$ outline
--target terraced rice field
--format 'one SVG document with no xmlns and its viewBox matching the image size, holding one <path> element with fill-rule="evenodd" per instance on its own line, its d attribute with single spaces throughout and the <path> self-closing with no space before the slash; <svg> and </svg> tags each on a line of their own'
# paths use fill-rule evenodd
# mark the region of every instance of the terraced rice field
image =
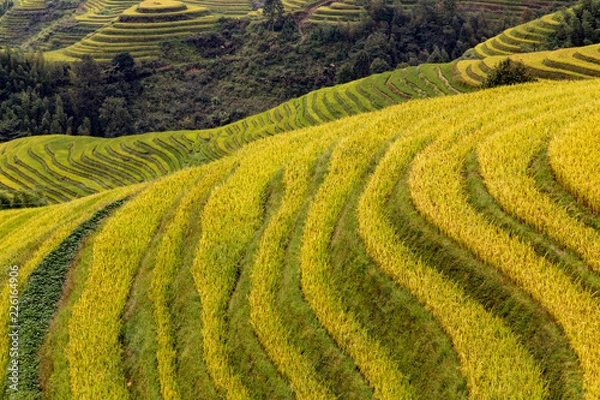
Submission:
<svg viewBox="0 0 600 400">
<path fill-rule="evenodd" d="M 193 0 L 188 3 L 193 4 L 209 9 L 216 17 L 223 16 L 233 18 L 244 17 L 249 15 L 252 11 L 251 3 L 246 0 L 230 0 L 226 1 L 218 0 Z"/>
<path fill-rule="evenodd" d="M 139 59 L 155 57 L 160 43 L 167 40 L 213 29 L 216 20 L 220 17 L 238 18 L 259 15 L 259 12 L 253 10 L 249 1 L 245 0 L 185 0 L 186 11 L 179 8 L 169 11 L 160 6 L 151 13 L 139 12 L 139 1 L 125 0 L 86 0 L 67 24 L 56 21 L 35 37 L 29 39 L 27 44 L 31 47 L 45 51 L 47 58 L 52 60 L 73 61 L 79 59 L 83 53 L 90 53 L 97 59 L 105 61 L 120 52 L 127 51 Z M 335 24 L 357 20 L 364 13 L 364 9 L 354 4 L 353 0 L 345 0 L 341 2 L 327 2 L 311 11 L 309 22 Z M 315 3 L 301 0 L 283 1 L 286 11 L 303 11 L 311 8 Z M 157 3 L 168 3 L 170 0 L 162 0 Z M 146 4 L 155 3 L 147 0 Z"/>
<path fill-rule="evenodd" d="M 320 23 L 335 24 L 346 23 L 358 20 L 365 12 L 363 8 L 355 4 L 355 2 L 351 0 L 345 0 L 347 1 L 333 2 L 328 5 L 318 7 L 312 14 L 308 21 L 314 23 Z"/>
<path fill-rule="evenodd" d="M 11 364 L 8 324 L 11 289 L 19 292 L 22 347 L 20 396 L 54 399 L 167 399 L 258 398 L 347 399 L 545 398 L 596 399 L 600 397 L 600 197 L 598 176 L 600 81 L 544 82 L 414 101 L 367 113 L 395 98 L 457 91 L 436 66 L 382 75 L 314 93 L 220 131 L 155 133 L 112 140 L 52 136 L 13 141 L 0 146 L 0 183 L 6 186 L 35 185 L 57 204 L 38 208 L 0 211 L 3 318 L 0 328 L 0 368 Z M 14 394 L 5 380 L 4 395 Z"/>
<path fill-rule="evenodd" d="M 470 86 L 479 86 L 484 82 L 489 72 L 501 61 L 508 58 L 522 62 L 527 65 L 534 76 L 544 79 L 578 79 L 591 78 L 600 76 L 600 45 L 596 44 L 583 47 L 560 49 L 552 51 L 539 51 L 549 34 L 555 31 L 560 25 L 561 11 L 543 17 L 525 24 L 508 29 L 501 34 L 477 45 L 466 53 L 466 59 L 455 61 L 453 67 L 454 76 L 464 84 Z"/>
<path fill-rule="evenodd" d="M 456 75 L 465 85 L 477 86 L 484 82 L 487 75 L 498 63 L 508 57 L 512 60 L 520 61 L 527 65 L 534 76 L 545 79 L 580 79 L 591 78 L 600 76 L 600 45 L 596 44 L 590 46 L 529 53 L 518 53 L 507 56 L 492 56 L 479 60 L 461 60 L 453 64 L 453 69 Z"/>
<path fill-rule="evenodd" d="M 7 11 L 4 15 L 0 17 L 0 46 L 5 47 L 9 46 L 16 47 L 22 45 L 33 32 L 30 31 L 30 21 L 42 18 L 47 11 L 45 7 L 45 2 L 43 1 L 27 1 L 21 4 L 16 5 Z M 50 23 L 41 23 L 37 28 L 39 30 Z"/>
<path fill-rule="evenodd" d="M 154 13 L 145 13 L 138 15 L 140 2 L 135 0 L 87 0 L 82 3 L 67 22 L 57 20 L 45 25 L 42 31 L 32 37 L 18 37 L 19 27 L 29 25 L 28 18 L 36 9 L 38 13 L 46 11 L 42 2 L 39 9 L 20 6 L 10 11 L 18 17 L 7 17 L 2 26 L 7 26 L 6 41 L 13 37 L 22 41 L 14 44 L 23 44 L 24 39 L 29 47 L 47 52 L 50 59 L 71 61 L 79 59 L 82 53 L 88 52 L 102 60 L 110 59 L 110 54 L 115 54 L 121 51 L 129 51 L 139 58 L 150 58 L 156 54 L 157 43 L 184 35 L 188 35 L 212 29 L 215 21 L 222 16 L 236 18 L 248 16 L 252 9 L 249 2 L 245 0 L 216 1 L 206 0 L 193 0 L 185 1 L 187 10 L 176 9 L 169 12 L 160 7 L 156 8 Z M 119 46 L 110 46 L 117 41 L 124 44 Z M 97 36 L 93 37 L 94 32 L 104 28 Z M 9 37 L 13 24 L 15 33 Z M 170 0 L 164 0 L 157 3 L 168 3 Z M 98 49 L 105 48 L 107 55 Z M 148 37 L 143 42 L 141 36 Z M 0 40 L 4 37 L 0 31 Z M 24 15 L 18 18 L 19 12 Z M 148 0 L 148 4 L 156 2 Z M 124 25 L 124 21 L 131 22 Z"/>
<path fill-rule="evenodd" d="M 547 37 L 558 29 L 562 15 L 561 11 L 555 13 L 546 15 L 538 19 L 508 29 L 498 35 L 478 44 L 475 48 L 469 52 L 478 58 L 486 58 L 492 56 L 498 56 L 539 51 Z"/>
<path fill-rule="evenodd" d="M 117 17 L 112 17 L 114 22 L 105 26 L 76 43 L 64 49 L 47 53 L 47 58 L 52 59 L 75 60 L 88 53 L 97 60 L 104 61 L 111 60 L 117 53 L 128 52 L 137 59 L 151 58 L 157 55 L 161 42 L 186 35 L 211 30 L 214 24 L 215 19 L 208 9 L 200 6 L 167 0 L 156 1 L 152 0 L 147 1 L 134 5 L 124 11 Z"/>
<path fill-rule="evenodd" d="M 499 22 L 503 18 L 511 18 L 516 21 L 520 20 L 527 12 L 537 11 L 552 8 L 557 9 L 561 7 L 568 8 L 575 4 L 575 1 L 567 0 L 544 0 L 540 1 L 536 0 L 532 1 L 502 0 L 464 0 L 457 2 L 457 7 L 463 11 L 475 13 L 483 13 L 487 21 Z M 415 0 L 401 0 L 399 6 L 408 11 L 419 2 Z"/>
<path fill-rule="evenodd" d="M 343 85 L 322 89 L 282 104 L 275 108 L 221 128 L 205 131 L 185 131 L 162 133 L 152 133 L 109 140 L 54 135 L 37 138 L 27 138 L 0 145 L 0 190 L 32 190 L 40 192 L 52 203 L 62 202 L 117 187 L 146 181 L 169 174 L 189 165 L 199 164 L 218 159 L 257 139 L 310 126 L 318 125 L 348 116 L 379 109 L 412 99 L 459 93 L 468 89 L 453 81 L 450 66 L 429 64 L 376 75 Z"/>
</svg>

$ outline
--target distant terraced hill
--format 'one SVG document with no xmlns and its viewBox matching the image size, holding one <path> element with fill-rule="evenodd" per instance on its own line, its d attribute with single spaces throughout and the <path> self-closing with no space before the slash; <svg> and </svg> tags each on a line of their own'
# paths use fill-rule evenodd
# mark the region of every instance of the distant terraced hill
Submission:
<svg viewBox="0 0 600 400">
<path fill-rule="evenodd" d="M 124 48 L 140 54 L 140 58 L 147 58 L 156 52 L 156 43 L 175 37 L 212 29 L 215 20 L 222 16 L 236 18 L 245 17 L 253 13 L 249 1 L 243 0 L 214 1 L 210 0 L 193 0 L 185 1 L 186 10 L 176 9 L 168 11 L 163 7 L 156 7 L 152 13 L 141 11 L 142 15 L 135 15 L 139 10 L 139 0 L 84 0 L 71 16 L 66 9 L 65 15 L 58 19 L 52 17 L 52 9 L 46 6 L 44 2 L 30 0 L 13 8 L 0 19 L 0 45 L 21 46 L 38 49 L 45 52 L 76 45 L 65 53 L 51 53 L 50 58 L 66 60 L 77 59 L 82 51 L 89 51 L 95 54 L 96 41 L 104 43 L 100 46 L 107 48 L 107 52 L 116 51 L 111 44 L 116 40 L 124 43 Z M 88 40 L 94 32 L 102 28 L 106 29 L 98 37 Z M 146 6 L 152 3 L 169 3 L 169 0 L 147 1 Z M 131 22 L 127 26 L 123 26 L 123 20 Z M 119 32 L 118 29 L 129 29 L 129 32 Z M 109 30 L 116 23 L 116 31 Z M 141 36 L 150 37 L 144 41 Z M 138 26 L 131 24 L 135 20 Z M 117 38 L 107 36 L 122 36 Z M 40 19 L 46 22 L 39 23 Z"/>
<path fill-rule="evenodd" d="M 492 56 L 481 59 L 465 60 L 441 65 L 427 64 L 375 75 L 355 82 L 315 91 L 284 103 L 272 109 L 221 128 L 205 131 L 183 131 L 167 133 L 155 133 L 112 140 L 73 138 L 57 136 L 24 139 L 0 146 L 0 190 L 31 190 L 40 192 L 52 202 L 61 202 L 111 188 L 149 180 L 178 170 L 187 165 L 202 163 L 220 158 L 257 139 L 335 120 L 348 116 L 383 108 L 409 100 L 455 94 L 473 90 L 481 85 L 492 68 L 507 56 Z M 511 58 L 523 61 L 538 77 L 552 79 L 580 79 L 600 76 L 600 44 L 585 47 L 543 52 L 513 54 Z M 103 168 L 114 170 L 113 178 L 107 175 Z M 74 163 L 78 166 L 65 171 L 66 166 Z M 63 189 L 56 189 L 57 182 L 63 182 Z M 68 171 L 68 179 L 61 176 Z"/>
<path fill-rule="evenodd" d="M 44 0 L 28 0 L 20 3 L 18 2 L 0 18 L 0 46 L 6 46 L 17 47 L 23 44 L 27 38 L 39 30 L 51 25 L 51 15 L 49 15 Z M 32 20 L 40 22 L 33 32 L 31 29 Z"/>
<path fill-rule="evenodd" d="M 176 171 L 190 164 L 195 164 L 218 159 L 257 139 L 310 126 L 318 125 L 348 116 L 379 109 L 408 100 L 460 93 L 470 89 L 454 81 L 450 65 L 437 65 L 429 64 L 376 75 L 350 83 L 315 91 L 299 98 L 288 101 L 275 108 L 221 128 L 204 131 L 184 131 L 138 135 L 111 140 L 61 136 L 50 136 L 26 138 L 0 145 L 0 190 L 31 190 L 40 192 L 52 202 L 61 202 L 116 187 L 149 180 Z"/>
<path fill-rule="evenodd" d="M 0 146 L 2 171 L 24 181 L 26 175 L 55 191 L 57 202 L 80 182 L 99 193 L 47 207 L 0 211 L 1 277 L 0 370 L 13 364 L 16 329 L 19 343 L 19 395 L 25 398 L 69 399 L 373 399 L 600 399 L 600 148 L 599 79 L 582 82 L 544 82 L 410 102 L 258 140 L 227 157 L 138 184 L 169 169 L 169 154 L 179 154 L 184 165 L 186 148 L 199 150 L 213 132 L 164 133 L 102 141 L 90 138 L 51 137 L 20 140 Z M 411 69 L 295 100 L 313 107 L 272 110 L 261 117 L 273 130 L 288 123 L 318 122 L 346 108 L 360 111 L 415 85 Z M 3 380 L 3 396 L 15 395 L 9 380 Z M 18 302 L 20 314 L 9 324 L 11 305 Z M 369 86 L 382 92 L 374 97 L 360 95 Z M 259 125 L 258 119 L 245 121 L 247 127 Z M 228 146 L 214 139 L 214 150 Z M 432 67 L 433 78 L 444 72 Z"/>
<path fill-rule="evenodd" d="M 600 44 L 594 44 L 587 46 L 561 49 L 549 51 L 539 51 L 544 45 L 549 35 L 560 27 L 562 12 L 557 12 L 506 30 L 501 34 L 482 42 L 465 54 L 466 58 L 453 63 L 453 70 L 457 78 L 467 85 L 476 87 L 482 84 L 491 70 L 501 61 L 507 58 L 520 61 L 527 65 L 535 77 L 547 79 L 578 79 L 591 78 L 600 76 Z"/>
<path fill-rule="evenodd" d="M 513 54 L 539 51 L 545 43 L 549 35 L 559 29 L 562 13 L 556 12 L 506 30 L 502 33 L 483 42 L 477 45 L 474 49 L 470 50 L 467 54 L 478 58 L 484 58 L 492 56 L 509 55 Z"/>
<path fill-rule="evenodd" d="M 482 60 L 465 60 L 459 61 L 454 65 L 454 69 L 465 85 L 477 86 L 484 82 L 489 72 L 498 63 L 508 57 L 522 62 L 529 67 L 534 76 L 547 79 L 579 79 L 600 77 L 600 44 L 583 47 L 530 53 L 520 53 L 509 56 L 497 56 L 487 57 Z"/>
<path fill-rule="evenodd" d="M 166 40 L 211 30 L 215 22 L 215 18 L 207 8 L 170 0 L 147 0 L 123 11 L 114 21 L 70 46 L 64 49 L 46 53 L 46 57 L 51 60 L 79 60 L 83 54 L 89 54 L 97 61 L 109 61 L 116 55 L 123 52 L 127 52 L 137 59 L 143 59 L 155 57 L 159 51 L 160 43 Z"/>
<path fill-rule="evenodd" d="M 458 2 L 458 7 L 469 11 L 480 12 L 484 12 L 487 19 L 499 19 L 507 16 L 519 18 L 527 11 L 546 9 L 549 7 L 568 7 L 572 5 L 574 1 L 563 0 L 551 1 L 538 1 L 496 0 L 467 0 Z"/>
</svg>

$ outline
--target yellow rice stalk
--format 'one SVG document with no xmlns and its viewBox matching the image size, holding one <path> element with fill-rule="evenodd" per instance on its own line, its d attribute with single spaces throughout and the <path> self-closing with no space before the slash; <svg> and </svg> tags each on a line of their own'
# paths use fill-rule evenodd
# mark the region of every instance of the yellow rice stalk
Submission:
<svg viewBox="0 0 600 400">
<path fill-rule="evenodd" d="M 228 399 L 246 399 L 250 396 L 239 375 L 233 372 L 229 363 L 227 345 L 225 341 L 227 326 L 226 314 L 230 296 L 235 284 L 237 265 L 241 258 L 244 250 L 258 228 L 264 211 L 262 206 L 264 193 L 272 177 L 300 146 L 310 138 L 306 135 L 279 136 L 250 145 L 239 153 L 240 165 L 228 180 L 214 190 L 204 208 L 202 219 L 202 235 L 196 251 L 192 271 L 202 304 L 202 327 L 204 342 L 204 356 L 207 368 L 218 390 Z"/>
<path fill-rule="evenodd" d="M 584 260 L 596 271 L 600 271 L 600 233 L 572 217 L 562 208 L 553 202 L 551 198 L 536 190 L 534 178 L 527 173 L 528 167 L 534 156 L 542 149 L 551 135 L 563 131 L 572 119 L 567 115 L 573 115 L 574 110 L 569 110 L 552 115 L 550 123 L 546 117 L 541 120 L 532 120 L 498 133 L 487 140 L 478 148 L 479 160 L 485 184 L 490 192 L 505 210 L 539 230 L 545 233 L 555 240 L 580 253 Z M 593 113 L 599 104 L 591 99 L 578 108 L 577 112 L 586 115 Z M 595 153 L 594 159 L 600 159 L 599 153 Z M 588 172 L 593 170 L 582 170 Z"/>
<path fill-rule="evenodd" d="M 375 397 L 383 399 L 410 399 L 415 397 L 414 389 L 392 360 L 389 352 L 368 334 L 351 312 L 346 311 L 335 290 L 331 285 L 331 279 L 328 273 L 329 265 L 327 260 L 330 239 L 347 197 L 358 182 L 369 161 L 380 147 L 396 132 L 394 125 L 390 126 L 389 121 L 378 121 L 382 115 L 378 113 L 370 116 L 368 125 L 355 130 L 353 134 L 343 139 L 332 154 L 328 174 L 309 210 L 302 239 L 301 258 L 301 282 L 304 295 L 319 320 L 338 344 L 351 356 L 362 373 L 375 390 Z"/>
<path fill-rule="evenodd" d="M 291 387 L 299 399 L 331 399 L 336 397 L 321 384 L 313 367 L 300 350 L 289 342 L 293 334 L 283 325 L 276 304 L 276 299 L 279 282 L 279 272 L 282 266 L 289 235 L 293 229 L 296 216 L 310 190 L 311 173 L 317 158 L 339 136 L 345 134 L 346 130 L 337 126 L 332 130 L 318 129 L 324 137 L 314 141 L 294 158 L 285 169 L 284 178 L 285 192 L 279 210 L 271 219 L 263 235 L 255 258 L 251 276 L 250 313 L 250 321 L 262 345 L 281 373 L 289 379 Z"/>
<path fill-rule="evenodd" d="M 563 131 L 557 133 L 551 142 L 549 148 L 550 163 L 557 178 L 575 197 L 579 201 L 585 204 L 597 213 L 600 213 L 600 164 L 600 117 L 595 110 Z"/>
<path fill-rule="evenodd" d="M 186 231 L 187 225 L 194 207 L 232 167 L 235 158 L 229 158 L 224 160 L 215 162 L 203 167 L 203 174 L 199 181 L 185 194 L 178 205 L 173 219 L 168 226 L 164 235 L 161 240 L 152 274 L 149 296 L 153 303 L 157 337 L 157 358 L 161 395 L 166 400 L 176 400 L 181 398 L 177 384 L 175 366 L 176 358 L 172 334 L 173 324 L 167 303 L 168 299 L 167 292 L 172 282 L 175 267 L 181 262 L 181 247 Z"/>
<path fill-rule="evenodd" d="M 584 385 L 588 399 L 600 399 L 600 344 L 597 339 L 600 335 L 600 304 L 591 294 L 572 281 L 558 268 L 536 254 L 532 248 L 491 224 L 470 206 L 463 189 L 462 167 L 467 157 L 481 140 L 495 131 L 503 127 L 518 123 L 544 113 L 550 122 L 554 113 L 575 102 L 581 97 L 576 84 L 548 86 L 541 96 L 553 96 L 548 99 L 536 99 L 540 95 L 525 95 L 513 90 L 508 96 L 513 96 L 515 105 L 522 105 L 524 101 L 530 103 L 524 111 L 510 113 L 500 109 L 494 120 L 485 120 L 485 127 L 470 135 L 451 129 L 416 158 L 410 178 L 411 195 L 417 209 L 444 232 L 468 248 L 484 261 L 495 266 L 528 292 L 548 310 L 562 327 L 580 361 L 584 375 Z M 497 96 L 504 91 L 490 91 L 488 96 Z M 576 118 L 574 112 L 564 118 Z M 475 126 L 478 116 L 473 116 Z M 593 83 L 596 88 L 600 85 Z"/>
<path fill-rule="evenodd" d="M 56 247 L 80 224 L 91 217 L 94 212 L 108 204 L 126 196 L 133 191 L 136 187 L 129 187 L 84 198 L 67 203 L 40 209 L 42 214 L 39 221 L 48 220 L 48 225 L 43 229 L 35 222 L 39 220 L 34 219 L 10 236 L 8 240 L 14 243 L 23 242 L 23 246 L 12 246 L 7 253 L 3 254 L 10 263 L 19 265 L 18 286 L 21 293 L 26 283 L 27 279 L 37 264 L 50 252 Z M 0 333 L 0 359 L 0 368 L 5 369 L 7 364 L 10 344 L 8 339 L 9 327 L 10 286 L 3 284 L 0 294 Z M 30 247 L 36 250 L 25 253 Z M 48 211 L 48 215 L 44 216 L 44 211 Z M 7 276 L 2 276 L 3 282 Z"/>
<path fill-rule="evenodd" d="M 361 236 L 371 257 L 400 285 L 407 288 L 434 316 L 451 338 L 461 360 L 462 373 L 466 377 L 470 399 L 524 398 L 533 399 L 545 398 L 546 392 L 539 368 L 531 357 L 501 320 L 488 314 L 482 305 L 472 300 L 455 284 L 411 254 L 395 235 L 394 229 L 386 217 L 385 204 L 393 192 L 397 177 L 401 176 L 414 156 L 430 139 L 431 133 L 425 132 L 406 138 L 402 138 L 395 142 L 378 166 L 360 200 L 358 215 Z"/>
<path fill-rule="evenodd" d="M 174 199 L 198 178 L 203 170 L 194 168 L 169 176 L 154 183 L 116 212 L 108 221 L 102 230 L 96 237 L 93 250 L 93 259 L 84 291 L 73 308 L 69 326 L 69 342 L 65 350 L 69 366 L 69 373 L 73 397 L 77 399 L 127 399 L 129 395 L 122 370 L 119 337 L 121 326 L 121 318 L 134 275 L 164 215 L 171 206 Z"/>
</svg>

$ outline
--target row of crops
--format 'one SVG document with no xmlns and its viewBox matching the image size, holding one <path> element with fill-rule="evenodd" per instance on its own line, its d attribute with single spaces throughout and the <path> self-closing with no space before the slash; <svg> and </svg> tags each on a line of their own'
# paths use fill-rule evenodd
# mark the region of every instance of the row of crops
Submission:
<svg viewBox="0 0 600 400">
<path fill-rule="evenodd" d="M 600 45 L 594 44 L 583 47 L 576 47 L 547 51 L 540 51 L 546 44 L 550 35 L 558 30 L 561 25 L 562 11 L 546 15 L 540 18 L 506 30 L 502 33 L 479 44 L 467 52 L 465 59 L 456 61 L 453 65 L 453 69 L 457 77 L 465 84 L 473 86 L 481 85 L 495 66 L 501 61 L 507 58 L 523 62 L 527 66 L 534 76 L 545 79 L 580 79 L 591 78 L 600 76 Z"/>
<path fill-rule="evenodd" d="M 53 203 L 66 201 L 113 188 L 147 181 L 181 169 L 186 166 L 218 159 L 257 139 L 310 126 L 318 125 L 345 117 L 378 109 L 417 98 L 424 98 L 459 93 L 467 89 L 453 81 L 450 66 L 423 65 L 372 76 L 358 81 L 319 90 L 282 104 L 275 108 L 224 127 L 207 131 L 184 131 L 155 133 L 119 138 L 111 140 L 55 135 L 22 139 L 0 145 L 0 190 L 9 192 L 23 190 L 38 192 Z"/>
<path fill-rule="evenodd" d="M 600 45 L 595 44 L 583 47 L 577 47 L 548 51 L 543 51 L 528 53 L 516 53 L 509 56 L 490 56 L 479 60 L 460 60 L 453 64 L 454 71 L 462 82 L 467 85 L 477 86 L 482 84 L 486 79 L 488 75 L 498 63 L 507 58 L 524 63 L 535 77 L 546 79 L 579 79 L 594 78 L 600 76 Z"/>
<path fill-rule="evenodd" d="M 46 11 L 44 1 L 34 0 L 25 1 L 9 9 L 5 14 L 0 17 L 0 44 L 4 47 L 9 46 L 13 47 L 21 45 L 24 41 L 24 37 L 31 20 L 37 20 L 41 19 Z"/>
<path fill-rule="evenodd" d="M 327 5 L 320 6 L 314 11 L 308 20 L 310 22 L 318 24 L 323 23 L 332 24 L 347 23 L 359 20 L 365 13 L 364 9 L 360 6 L 356 5 L 353 0 L 346 0 L 342 2 L 332 2 Z"/>
<path fill-rule="evenodd" d="M 94 18 L 95 12 L 91 15 L 86 14 L 78 18 L 78 24 L 98 24 L 102 27 L 93 33 L 65 48 L 47 53 L 47 58 L 55 60 L 76 60 L 81 58 L 84 54 L 88 54 L 100 61 L 109 61 L 117 54 L 127 52 L 137 59 L 146 59 L 158 56 L 161 42 L 186 35 L 213 30 L 215 20 L 214 16 L 207 8 L 192 4 L 186 4 L 175 1 L 153 1 L 149 0 L 132 6 L 121 11 L 117 14 L 101 14 L 100 18 L 90 22 L 90 18 Z"/>
<path fill-rule="evenodd" d="M 23 396 L 65 399 L 333 398 L 528 398 L 594 399 L 600 397 L 600 184 L 597 174 L 600 150 L 597 110 L 600 81 L 545 82 L 412 102 L 254 141 L 232 154 L 161 177 L 159 163 L 167 170 L 167 160 L 146 148 L 156 163 L 145 160 L 138 182 L 115 183 L 127 176 L 114 155 L 135 144 L 117 139 L 104 141 L 104 147 L 86 137 L 98 157 L 113 157 L 97 169 L 115 180 L 113 188 L 96 187 L 97 194 L 41 208 L 0 211 L 1 265 L 8 270 L 0 279 L 7 283 L 9 266 L 18 266 L 18 289 L 26 300 L 35 294 L 36 277 L 56 261 L 48 255 L 64 241 L 77 243 L 64 274 L 65 288 L 55 300 L 43 302 L 43 312 L 29 312 L 24 300 L 21 325 L 37 323 L 36 341 L 22 333 L 29 353 Z M 76 150 L 52 151 L 56 138 L 40 138 L 64 169 L 48 163 L 56 173 L 74 181 L 84 158 Z M 8 328 L 9 285 L 2 290 L 0 369 L 10 364 Z M 185 133 L 149 134 L 153 148 L 196 146 Z M 22 142 L 10 150 L 24 156 L 34 142 Z M 84 235 L 71 236 L 76 227 L 94 219 Z M 13 394 L 6 381 L 4 394 Z"/>
<path fill-rule="evenodd" d="M 477 58 L 483 58 L 491 56 L 506 55 L 536 51 L 542 48 L 549 35 L 556 31 L 560 27 L 561 12 L 556 12 L 517 26 L 507 29 L 502 33 L 478 44 L 471 51 Z"/>
</svg>

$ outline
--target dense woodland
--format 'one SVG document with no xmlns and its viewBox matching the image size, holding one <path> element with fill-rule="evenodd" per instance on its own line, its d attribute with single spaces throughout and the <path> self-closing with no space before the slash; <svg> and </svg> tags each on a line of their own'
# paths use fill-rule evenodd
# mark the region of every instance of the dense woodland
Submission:
<svg viewBox="0 0 600 400">
<path fill-rule="evenodd" d="M 5 141 L 18 137 L 56 133 L 102 136 L 109 137 L 134 133 L 130 105 L 138 92 L 139 80 L 134 61 L 127 53 L 116 57 L 110 65 L 101 66 L 89 57 L 84 57 L 82 62 L 71 65 L 46 62 L 40 53 L 33 55 L 10 50 L 0 53 L 0 140 Z"/>
<path fill-rule="evenodd" d="M 583 0 L 573 9 L 573 13 L 563 11 L 563 21 L 560 28 L 550 36 L 547 48 L 551 49 L 582 46 L 600 42 L 600 1 L 594 0 Z"/>
<path fill-rule="evenodd" d="M 102 65 L 88 57 L 76 64 L 48 64 L 40 54 L 33 55 L 12 51 L 0 55 L 0 141 L 26 136 L 53 133 L 110 137 L 150 131 L 209 128 L 223 125 L 264 110 L 313 90 L 399 67 L 427 62 L 444 62 L 459 57 L 468 49 L 483 40 L 520 21 L 506 19 L 491 23 L 481 14 L 468 13 L 456 8 L 456 0 L 445 0 L 440 3 L 430 0 L 421 0 L 408 11 L 399 6 L 374 1 L 367 4 L 368 15 L 358 24 L 334 26 L 304 26 L 299 30 L 297 15 L 272 12 L 262 22 L 243 19 L 220 19 L 214 32 L 200 34 L 184 40 L 164 43 L 160 59 L 151 62 L 137 63 L 127 54 L 118 55 L 110 64 Z M 529 12 L 527 18 L 535 18 Z"/>
</svg>

